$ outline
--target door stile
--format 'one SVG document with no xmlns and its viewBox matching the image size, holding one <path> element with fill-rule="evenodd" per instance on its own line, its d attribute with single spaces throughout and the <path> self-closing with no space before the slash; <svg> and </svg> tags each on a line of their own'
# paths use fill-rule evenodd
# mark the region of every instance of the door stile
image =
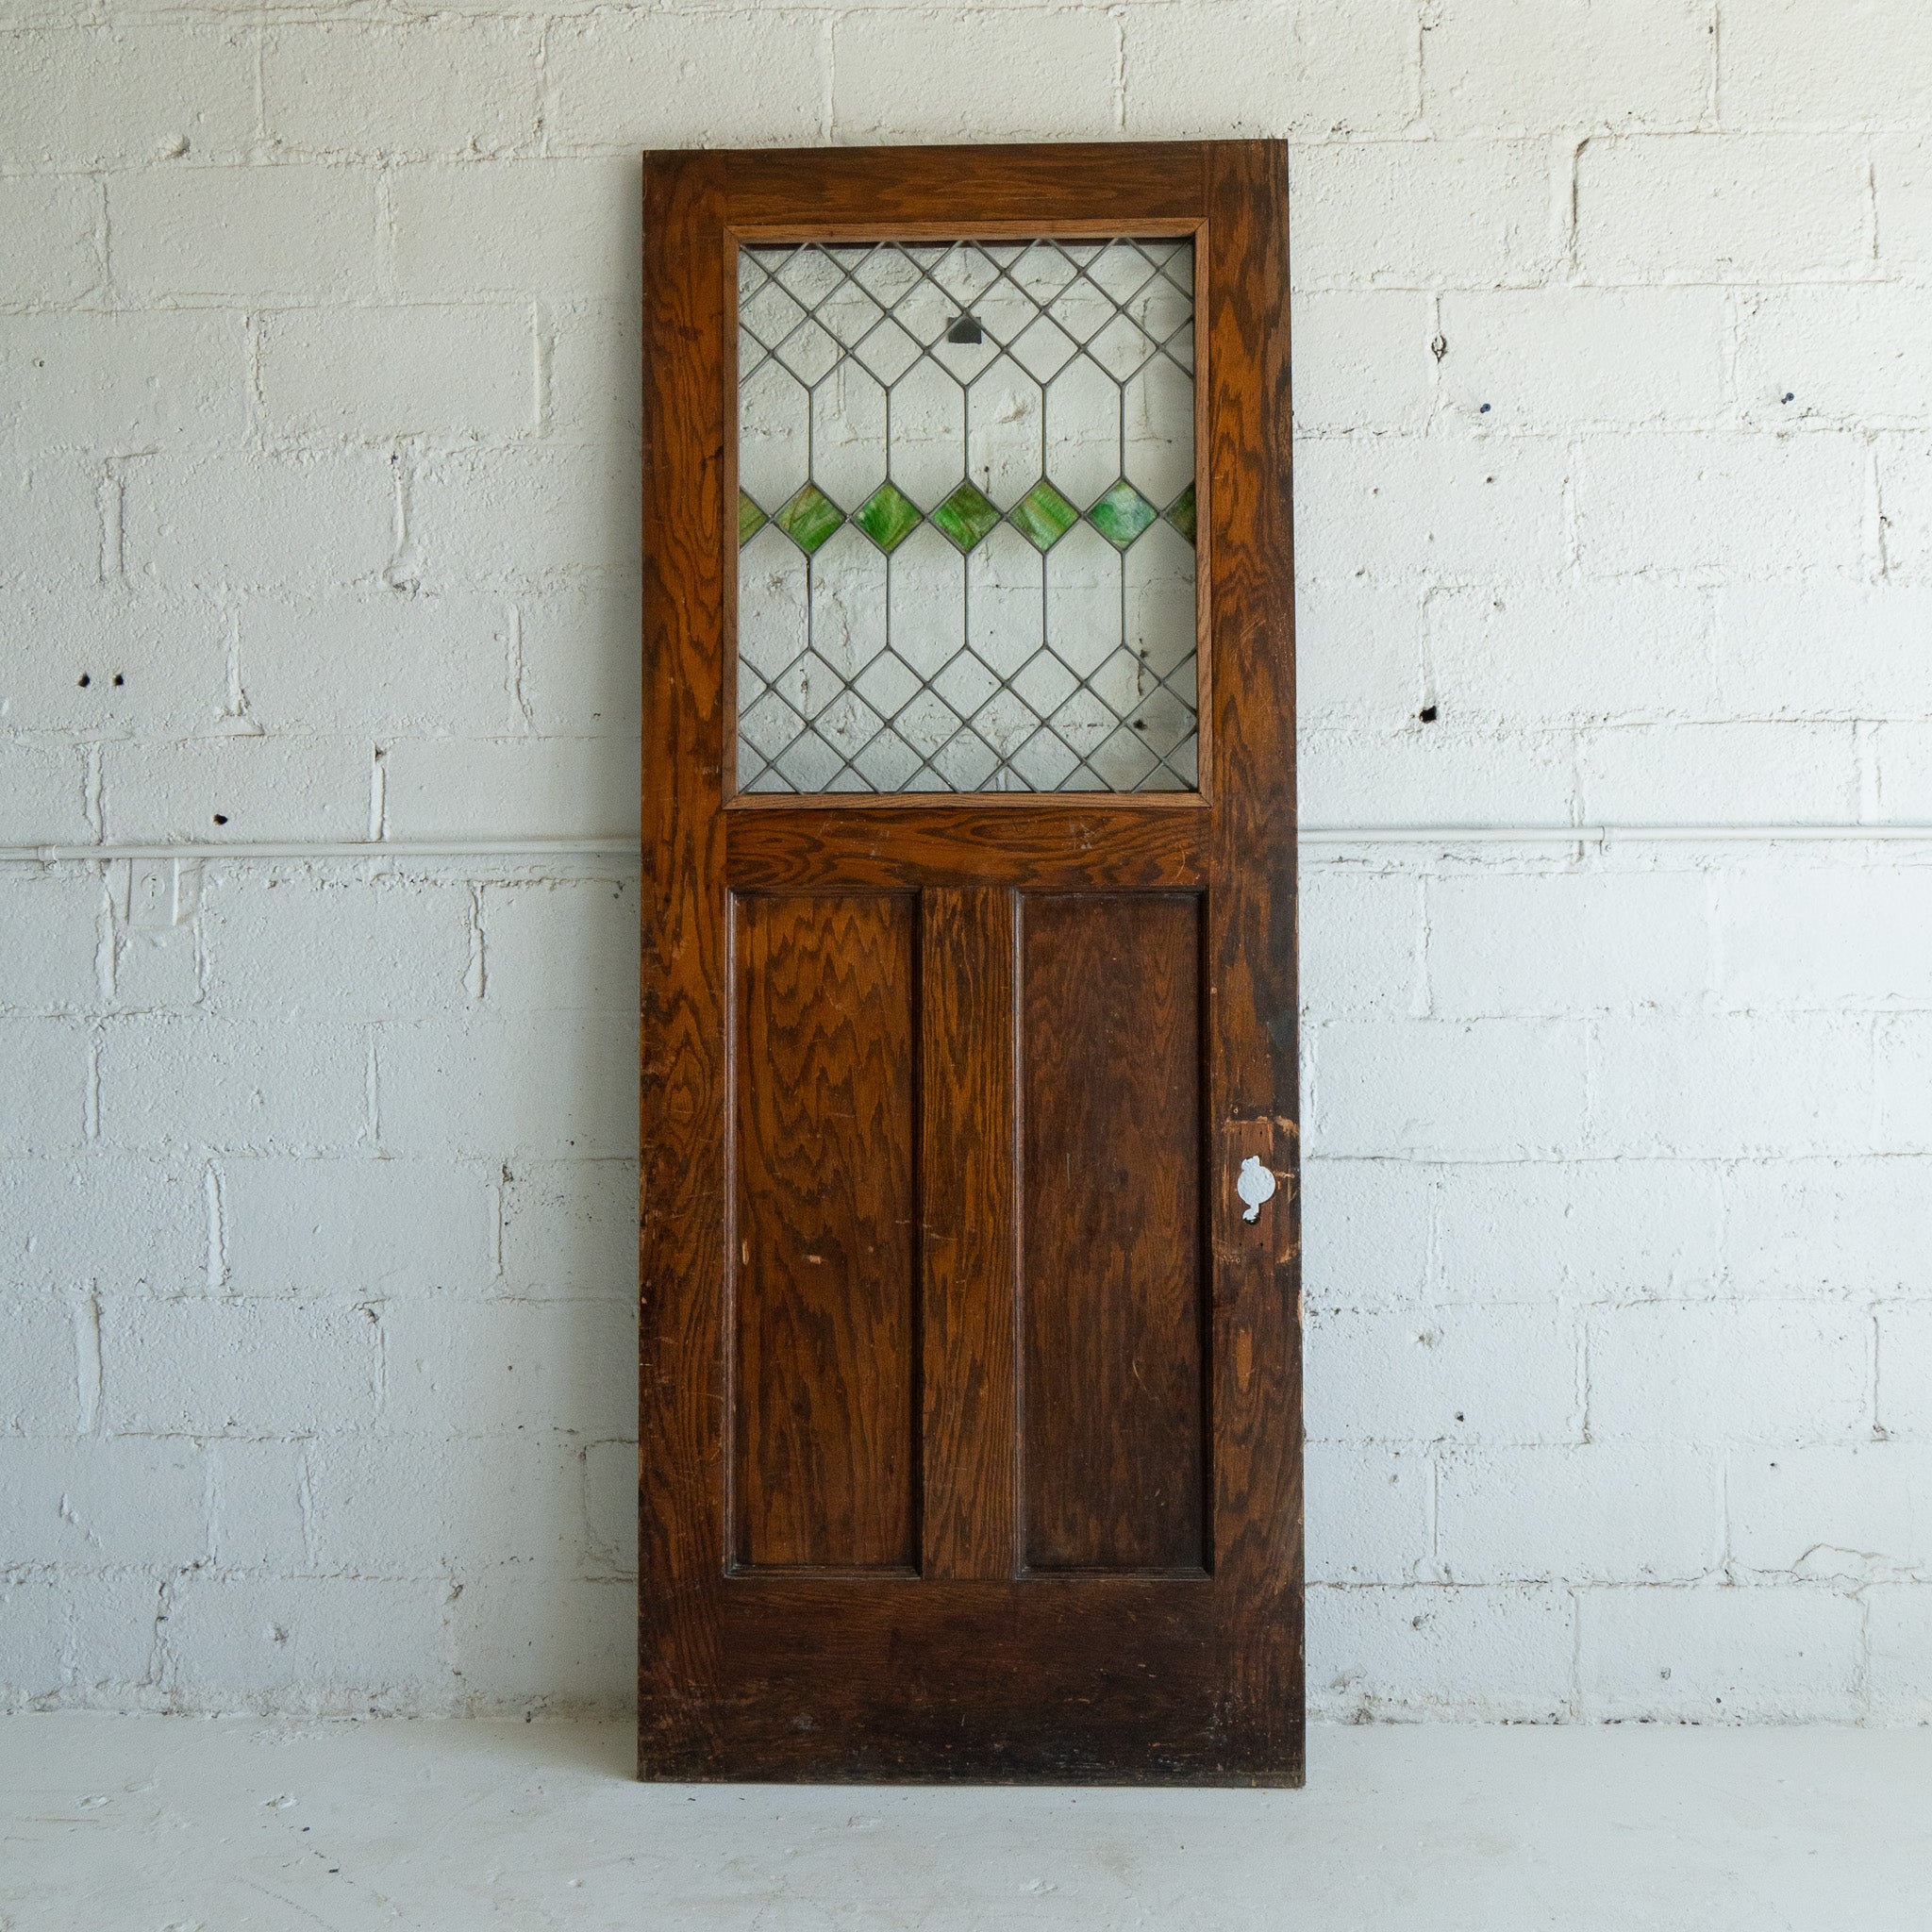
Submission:
<svg viewBox="0 0 1932 1932">
<path fill-rule="evenodd" d="M 725 1126 L 729 1095 L 725 1030 L 727 949 L 721 644 L 730 606 L 723 543 L 727 399 L 722 255 L 725 175 L 715 156 L 652 156 L 644 171 L 643 218 L 647 251 L 675 235 L 687 252 L 687 273 L 643 277 L 643 587 L 644 634 L 642 835 L 643 948 L 641 997 L 640 1567 L 650 1585 L 639 1593 L 640 1774 L 698 1772 L 718 1762 L 721 1741 L 707 1707 L 725 1671 L 720 1599 L 724 1549 L 722 1377 L 727 1204 Z"/>
<path fill-rule="evenodd" d="M 1015 1011 L 1015 896 L 1007 887 L 940 888 L 922 892 L 922 1144 L 924 1575 L 940 1580 L 1005 1580 L 1014 1575 L 1018 1551 L 1015 1509 L 1017 1335 L 1014 1017 Z"/>
<path fill-rule="evenodd" d="M 1301 1409 L 1296 1178 L 1299 1074 L 1294 937 L 1293 595 L 1289 385 L 1287 159 L 1284 142 L 1208 144 L 1208 406 L 1212 533 L 1209 564 L 1217 670 L 1211 689 L 1218 781 L 1210 809 L 1208 1116 L 1220 1140 L 1212 1191 L 1214 1556 L 1221 1604 L 1223 1714 L 1230 1761 L 1274 1782 L 1300 1782 L 1303 1747 Z M 1234 1182 L 1250 1155 L 1276 1177 L 1276 1191 L 1249 1223 Z"/>
</svg>

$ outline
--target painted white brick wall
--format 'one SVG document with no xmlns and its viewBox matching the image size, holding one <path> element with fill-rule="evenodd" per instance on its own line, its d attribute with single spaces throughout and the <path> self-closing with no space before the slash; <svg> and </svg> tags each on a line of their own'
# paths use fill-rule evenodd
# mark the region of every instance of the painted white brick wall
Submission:
<svg viewBox="0 0 1932 1932">
<path fill-rule="evenodd" d="M 1336 825 L 1932 820 L 1932 16 L 1911 0 L 869 0 L 463 8 L 423 18 L 313 5 L 4 0 L 0 46 L 0 843 L 620 836 L 636 825 L 638 148 L 648 144 L 1278 133 L 1292 141 L 1304 818 Z M 1305 873 L 1311 1693 L 1334 1716 L 1922 1721 L 1932 1716 L 1932 845 L 1711 840 L 1312 850 Z M 626 862 L 235 859 L 168 873 L 92 862 L 0 869 L 0 1703 L 198 1710 L 501 1710 L 623 1703 L 630 1681 L 636 876 Z"/>
</svg>

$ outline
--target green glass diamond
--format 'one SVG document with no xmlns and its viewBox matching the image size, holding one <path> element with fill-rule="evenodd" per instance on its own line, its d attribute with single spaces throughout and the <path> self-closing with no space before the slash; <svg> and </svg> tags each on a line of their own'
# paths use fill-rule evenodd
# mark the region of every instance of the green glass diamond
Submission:
<svg viewBox="0 0 1932 1932">
<path fill-rule="evenodd" d="M 1154 507 L 1123 477 L 1102 494 L 1087 512 L 1088 519 L 1100 533 L 1124 551 L 1155 521 L 1158 513 Z"/>
<path fill-rule="evenodd" d="M 973 550 L 1000 521 L 1000 512 L 971 481 L 964 481 L 932 512 L 931 521 L 965 553 Z"/>
<path fill-rule="evenodd" d="M 1164 513 L 1166 521 L 1191 544 L 1195 541 L 1197 531 L 1196 503 L 1194 488 L 1191 483 Z"/>
<path fill-rule="evenodd" d="M 739 533 L 741 545 L 748 541 L 769 521 L 764 512 L 741 489 L 739 499 Z"/>
<path fill-rule="evenodd" d="M 1008 520 L 1041 552 L 1048 550 L 1078 519 L 1078 510 L 1043 477 L 1032 487 L 1008 514 Z"/>
<path fill-rule="evenodd" d="M 917 506 L 889 480 L 871 495 L 854 514 L 853 521 L 883 552 L 890 554 L 921 522 L 922 514 Z"/>
<path fill-rule="evenodd" d="M 814 554 L 845 521 L 844 513 L 809 481 L 789 502 L 776 511 L 772 520 L 808 556 Z"/>
</svg>

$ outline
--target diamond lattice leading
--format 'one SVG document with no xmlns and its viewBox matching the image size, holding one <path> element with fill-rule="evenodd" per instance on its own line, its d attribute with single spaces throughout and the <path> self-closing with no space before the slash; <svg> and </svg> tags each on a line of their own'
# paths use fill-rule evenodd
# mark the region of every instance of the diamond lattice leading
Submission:
<svg viewBox="0 0 1932 1932">
<path fill-rule="evenodd" d="M 740 413 L 739 788 L 745 791 L 1192 791 L 1197 783 L 1192 243 L 1184 241 L 749 246 L 740 253 Z"/>
</svg>

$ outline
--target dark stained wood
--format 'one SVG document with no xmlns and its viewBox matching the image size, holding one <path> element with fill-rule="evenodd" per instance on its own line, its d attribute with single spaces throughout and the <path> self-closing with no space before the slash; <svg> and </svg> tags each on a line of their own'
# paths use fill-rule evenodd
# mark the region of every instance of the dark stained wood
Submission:
<svg viewBox="0 0 1932 1932">
<path fill-rule="evenodd" d="M 644 687 L 640 1767 L 647 1777 L 1299 1784 L 1302 1776 L 1300 1404 L 1293 893 L 1292 573 L 1289 473 L 1286 152 L 1279 142 L 650 156 L 645 189 Z M 735 568 L 730 266 L 739 236 L 1046 234 L 1196 236 L 1203 792 L 1191 798 L 726 803 Z M 1020 1269 L 1018 1226 L 1027 1214 L 1013 1123 L 1023 1084 L 1037 1123 L 1089 1155 L 1134 1107 L 1129 1171 L 1178 1175 L 1184 1127 L 1194 1174 L 1193 1516 L 1106 1492 L 1119 1473 L 1156 1470 L 1152 1438 L 1188 1412 L 1179 1274 L 1148 1274 L 1140 1251 Z M 1138 930 L 1128 975 L 1141 1059 L 1131 1059 L 1124 1014 L 1084 1067 L 1072 1031 L 1094 1011 L 1095 922 Z M 892 1259 L 813 1302 L 803 1241 L 829 1228 Z M 1029 1069 L 1019 1063 L 1014 919 L 1042 939 Z M 1141 1239 L 1120 1197 L 1100 1217 L 1067 1183 L 1060 1219 L 1116 1245 Z M 1285 1183 L 1253 1224 L 1242 1221 L 1233 1175 L 1254 1153 Z M 1182 922 L 1192 931 L 1198 1057 L 1180 1072 Z M 1127 1363 L 1124 1422 L 1074 1429 Z M 1022 1355 L 1022 1306 L 1058 1320 Z M 823 1157 L 817 1195 L 797 1195 L 808 1141 Z M 746 894 L 734 959 L 728 892 Z M 903 1111 L 899 1159 L 877 1150 Z M 1179 1235 L 1180 1186 L 1158 1213 Z"/>
<path fill-rule="evenodd" d="M 841 1583 L 756 1574 L 732 1579 L 725 1609 L 725 1647 L 743 1665 L 718 1714 L 764 1780 L 831 1780 L 1227 1784 L 1221 1741 L 1204 1716 L 1213 1698 L 1203 1671 L 1204 1635 L 1214 1628 L 1213 1584 L 1204 1576 L 1178 1580 L 1045 1574 L 1013 1581 L 938 1584 L 928 1577 Z"/>
<path fill-rule="evenodd" d="M 1191 895 L 1026 895 L 1023 900 L 1022 995 L 1024 1557 L 1030 1569 L 1203 1570 L 1202 1247 L 1202 1137 L 1198 900 Z"/>
<path fill-rule="evenodd" d="M 1201 149 L 1191 144 L 1108 143 L 735 152 L 724 158 L 731 179 L 730 226 L 735 234 L 761 240 L 838 237 L 944 240 L 998 234 L 1092 236 L 1188 232 L 1202 215 Z"/>
<path fill-rule="evenodd" d="M 1008 1579 L 1016 1570 L 1015 1487 L 1016 1255 L 1014 1211 L 1014 899 L 1006 888 L 931 889 L 923 893 L 923 1244 L 924 1263 L 924 1575 L 935 1579 Z"/>
<path fill-rule="evenodd" d="M 1292 531 L 1291 476 L 1288 176 L 1283 142 L 1209 143 L 1207 258 L 1208 568 L 1217 655 L 1211 693 L 1216 768 L 1208 936 L 1210 1158 L 1219 1179 L 1211 1233 L 1215 1299 L 1209 1346 L 1214 1567 L 1222 1606 L 1218 1676 L 1227 1766 L 1300 1777 L 1304 1736 L 1302 1425 L 1297 1188 L 1283 1187 L 1252 1224 L 1242 1220 L 1231 1177 L 1265 1134 L 1271 1168 L 1291 1181 L 1298 1169 L 1298 1054 L 1295 915 Z"/>
<path fill-rule="evenodd" d="M 914 1567 L 916 1563 L 914 1195 L 915 905 L 909 896 L 743 898 L 736 903 L 736 1113 L 739 1250 L 733 1274 L 736 1413 L 734 1556 L 744 1566 Z"/>
<path fill-rule="evenodd" d="M 726 1235 L 725 914 L 721 658 L 725 597 L 721 462 L 728 408 L 722 361 L 724 170 L 711 157 L 694 154 L 648 157 L 644 175 L 643 740 L 641 1048 L 640 1771 L 641 1775 L 710 1775 L 725 1769 L 724 1741 L 706 1713 L 724 1676 L 720 1589 L 724 1552 L 722 1291 Z"/>
<path fill-rule="evenodd" d="M 727 869 L 734 891 L 774 890 L 807 884 L 818 889 L 976 885 L 1001 881 L 1052 889 L 1080 886 L 1191 886 L 1206 881 L 1208 814 L 1198 799 L 1180 809 L 1141 810 L 1128 804 L 1046 803 L 1033 798 L 1008 806 L 987 806 L 977 801 L 938 805 L 800 806 L 729 810 L 726 814 Z"/>
</svg>

